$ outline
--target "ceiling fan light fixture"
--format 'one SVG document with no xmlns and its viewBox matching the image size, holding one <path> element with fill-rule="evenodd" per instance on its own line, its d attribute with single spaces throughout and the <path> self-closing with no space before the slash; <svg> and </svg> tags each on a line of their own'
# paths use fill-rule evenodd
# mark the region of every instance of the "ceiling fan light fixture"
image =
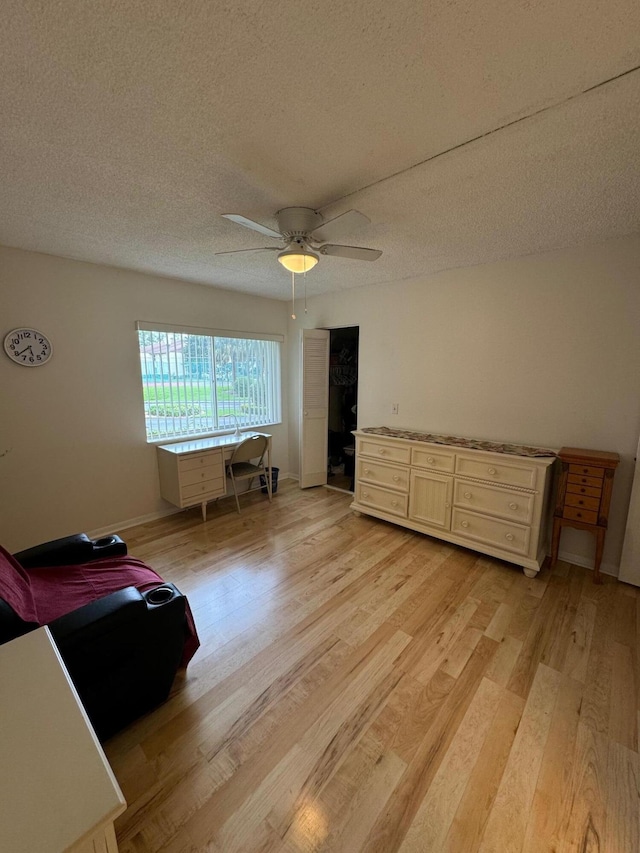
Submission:
<svg viewBox="0 0 640 853">
<path fill-rule="evenodd" d="M 286 249 L 278 254 L 278 261 L 290 272 L 297 274 L 305 273 L 311 270 L 319 261 L 319 255 L 307 249 L 299 248 L 294 249 Z"/>
</svg>

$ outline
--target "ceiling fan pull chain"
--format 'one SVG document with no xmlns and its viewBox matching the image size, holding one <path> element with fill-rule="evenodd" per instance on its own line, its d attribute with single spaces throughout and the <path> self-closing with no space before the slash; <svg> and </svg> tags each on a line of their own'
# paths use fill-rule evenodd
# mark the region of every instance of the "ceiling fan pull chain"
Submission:
<svg viewBox="0 0 640 853">
<path fill-rule="evenodd" d="M 307 295 L 306 274 L 306 269 L 305 269 L 303 274 L 304 286 L 304 313 L 306 316 L 307 312 Z"/>
<path fill-rule="evenodd" d="M 296 319 L 295 310 L 295 273 L 293 272 L 291 273 L 292 281 L 292 310 L 291 317 L 294 321 Z"/>
</svg>

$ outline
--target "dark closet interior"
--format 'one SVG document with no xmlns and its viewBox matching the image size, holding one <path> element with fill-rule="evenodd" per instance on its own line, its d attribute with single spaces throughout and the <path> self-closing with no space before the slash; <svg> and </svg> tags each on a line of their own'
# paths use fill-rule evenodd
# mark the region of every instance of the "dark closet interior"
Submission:
<svg viewBox="0 0 640 853">
<path fill-rule="evenodd" d="M 358 349 L 359 327 L 347 327 L 330 330 L 330 339 L 328 441 L 328 476 L 327 485 L 351 491 L 354 487 L 354 438 L 351 432 L 357 428 Z"/>
</svg>

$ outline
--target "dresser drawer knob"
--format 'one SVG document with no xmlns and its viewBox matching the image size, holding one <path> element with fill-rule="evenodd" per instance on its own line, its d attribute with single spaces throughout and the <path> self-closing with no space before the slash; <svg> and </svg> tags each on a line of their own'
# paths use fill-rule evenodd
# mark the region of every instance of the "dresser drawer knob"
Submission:
<svg viewBox="0 0 640 853">
<path fill-rule="evenodd" d="M 370 469 L 365 468 L 364 471 L 365 474 L 369 474 L 370 473 Z"/>
<path fill-rule="evenodd" d="M 578 503 L 580 505 L 584 505 L 584 501 L 583 500 L 579 500 Z"/>
<path fill-rule="evenodd" d="M 472 493 L 468 491 L 464 492 L 464 498 L 468 500 L 471 499 L 472 495 Z"/>
<path fill-rule="evenodd" d="M 582 513 L 579 512 L 576 514 L 578 518 L 581 518 L 582 517 Z"/>
<path fill-rule="evenodd" d="M 435 461 L 434 457 L 430 456 L 428 458 L 427 456 L 427 461 L 431 464 L 433 464 Z"/>
<path fill-rule="evenodd" d="M 369 496 L 369 494 L 365 491 L 363 491 L 363 497 L 368 498 Z"/>
<path fill-rule="evenodd" d="M 586 493 L 586 489 L 582 488 L 581 487 L 580 491 L 583 495 L 584 494 Z"/>
<path fill-rule="evenodd" d="M 491 475 L 495 475 L 497 472 L 495 468 L 493 467 L 489 467 L 488 469 L 488 473 Z"/>
<path fill-rule="evenodd" d="M 391 503 L 391 504 L 393 507 L 397 507 L 398 503 L 396 500 L 392 500 Z"/>
<path fill-rule="evenodd" d="M 587 483 L 587 482 L 586 478 L 582 478 L 581 482 L 583 483 Z"/>
<path fill-rule="evenodd" d="M 398 475 L 393 475 L 393 480 L 394 482 L 398 482 L 400 478 L 399 477 Z"/>
<path fill-rule="evenodd" d="M 513 541 L 514 539 L 514 535 L 511 533 L 507 533 L 506 535 L 505 533 L 505 538 L 509 541 Z"/>
<path fill-rule="evenodd" d="M 462 520 L 461 525 L 464 528 L 468 528 L 469 524 L 469 522 L 467 521 L 463 521 Z"/>
<path fill-rule="evenodd" d="M 379 448 L 379 454 L 385 454 L 386 450 L 383 448 Z"/>
<path fill-rule="evenodd" d="M 509 508 L 514 511 L 518 509 L 518 504 L 515 502 L 510 502 L 509 504 Z"/>
</svg>

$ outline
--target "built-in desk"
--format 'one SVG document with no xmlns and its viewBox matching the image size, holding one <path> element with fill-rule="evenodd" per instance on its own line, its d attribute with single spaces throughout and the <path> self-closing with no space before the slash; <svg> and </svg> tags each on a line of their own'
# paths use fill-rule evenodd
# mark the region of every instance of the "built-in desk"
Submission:
<svg viewBox="0 0 640 853">
<path fill-rule="evenodd" d="M 271 436 L 265 433 L 253 432 L 244 432 L 239 435 L 233 434 L 183 441 L 157 447 L 161 494 L 164 499 L 181 508 L 187 508 L 200 504 L 203 520 L 206 520 L 206 505 L 210 501 L 226 495 L 226 480 L 225 463 L 231 456 L 235 448 L 245 439 L 264 434 L 268 438 L 267 453 L 268 476 L 271 477 Z"/>
<path fill-rule="evenodd" d="M 118 853 L 113 822 L 126 808 L 126 803 L 102 749 L 91 726 L 48 629 L 43 627 L 0 646 L 0 812 L 0 851 L 15 853 Z"/>
</svg>

